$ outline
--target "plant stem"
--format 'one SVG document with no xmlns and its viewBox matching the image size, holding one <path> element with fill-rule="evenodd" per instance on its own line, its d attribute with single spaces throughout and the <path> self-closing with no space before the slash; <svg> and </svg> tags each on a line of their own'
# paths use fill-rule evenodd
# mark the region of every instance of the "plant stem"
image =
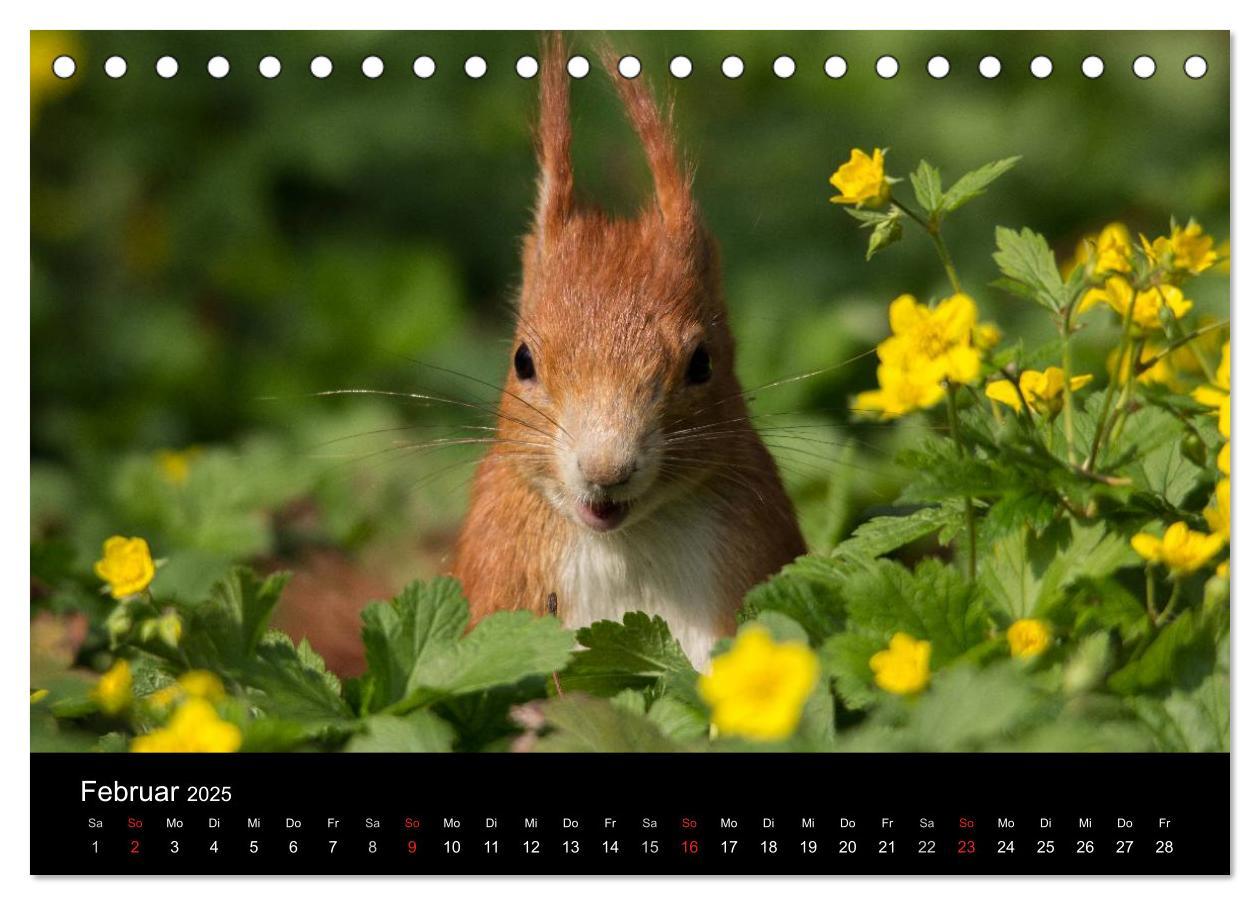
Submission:
<svg viewBox="0 0 1260 905">
<path fill-rule="evenodd" d="M 1072 304 L 1070 302 L 1064 312 L 1062 326 L 1063 345 L 1062 360 L 1062 365 L 1064 373 L 1064 428 L 1068 461 L 1070 465 L 1075 465 L 1074 431 L 1073 424 L 1073 407 L 1071 383 L 1072 379 L 1072 363 L 1070 342 L 1071 336 L 1071 326 Z"/>
<path fill-rule="evenodd" d="M 1159 627 L 1163 625 L 1173 613 L 1177 603 L 1179 600 L 1182 583 L 1180 579 L 1175 579 L 1168 603 L 1155 621 L 1155 626 Z"/>
<path fill-rule="evenodd" d="M 936 219 L 926 220 L 919 216 L 912 210 L 893 198 L 891 204 L 924 229 L 931 239 L 955 294 L 959 294 L 963 292 L 960 280 L 951 256 L 941 236 L 940 225 Z"/>
<path fill-rule="evenodd" d="M 976 538 L 976 524 L 974 506 L 971 496 L 967 495 L 964 499 L 965 507 L 965 516 L 968 538 L 968 579 L 974 581 L 976 576 L 977 547 Z M 960 453 L 965 456 L 966 452 L 960 433 L 957 413 L 956 394 L 956 388 L 951 382 L 947 394 L 947 409 L 951 434 Z"/>
<path fill-rule="evenodd" d="M 1133 287 L 1133 296 L 1130 300 L 1122 328 L 1124 340 L 1120 356 L 1118 357 L 1115 372 L 1109 376 L 1108 386 L 1091 445 L 1090 453 L 1085 465 L 1085 470 L 1093 470 L 1096 463 L 1104 431 L 1109 421 L 1109 413 L 1123 365 L 1128 356 L 1131 343 L 1131 331 L 1136 303 L 1137 288 Z M 1128 377 L 1132 378 L 1131 372 Z"/>
<path fill-rule="evenodd" d="M 1156 611 L 1154 602 L 1155 588 L 1154 564 L 1146 566 L 1146 608 L 1149 620 L 1154 625 L 1158 625 L 1158 615 Z"/>
</svg>

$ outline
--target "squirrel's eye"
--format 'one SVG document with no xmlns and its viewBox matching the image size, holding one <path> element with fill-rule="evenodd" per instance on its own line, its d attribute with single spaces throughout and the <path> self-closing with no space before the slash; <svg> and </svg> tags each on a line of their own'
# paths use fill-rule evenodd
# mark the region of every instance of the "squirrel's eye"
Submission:
<svg viewBox="0 0 1260 905">
<path fill-rule="evenodd" d="M 709 380 L 712 374 L 712 362 L 706 347 L 702 342 L 695 350 L 688 364 L 686 372 L 686 381 L 690 384 L 702 384 Z"/>
<path fill-rule="evenodd" d="M 523 343 L 518 346 L 514 355 L 514 367 L 516 375 L 520 380 L 525 381 L 532 380 L 535 376 L 535 367 L 532 355 L 527 345 Z"/>
</svg>

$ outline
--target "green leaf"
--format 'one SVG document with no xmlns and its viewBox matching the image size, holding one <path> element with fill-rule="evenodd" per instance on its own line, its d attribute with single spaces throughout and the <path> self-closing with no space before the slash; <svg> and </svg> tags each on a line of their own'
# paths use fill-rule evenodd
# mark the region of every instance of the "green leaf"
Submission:
<svg viewBox="0 0 1260 905">
<path fill-rule="evenodd" d="M 959 572 L 935 559 L 925 559 L 911 572 L 900 564 L 887 560 L 877 560 L 856 571 L 845 585 L 849 628 L 886 643 L 897 632 L 906 632 L 918 639 L 932 641 L 932 664 L 938 669 L 985 639 L 987 621 L 979 589 L 965 580 Z"/>
<path fill-rule="evenodd" d="M 891 245 L 901 239 L 903 232 L 900 216 L 892 216 L 876 224 L 873 229 L 869 240 L 865 260 L 870 261 L 876 253 Z"/>
<path fill-rule="evenodd" d="M 1122 462 L 1130 460 L 1121 470 L 1122 474 L 1133 478 L 1135 488 L 1154 494 L 1173 507 L 1179 507 L 1196 487 L 1205 482 L 1205 472 L 1182 453 L 1180 443 L 1185 429 L 1174 415 L 1153 406 L 1144 406 L 1127 420 L 1123 429 L 1123 434 L 1117 444 L 1122 450 L 1117 459 Z"/>
<path fill-rule="evenodd" d="M 942 206 L 942 195 L 941 176 L 939 171 L 925 160 L 921 160 L 917 168 L 910 176 L 916 200 L 926 215 L 930 218 L 938 214 Z"/>
<path fill-rule="evenodd" d="M 840 590 L 841 573 L 832 561 L 819 557 L 805 556 L 787 566 L 777 575 L 748 592 L 741 613 L 741 619 L 751 620 L 771 611 L 783 613 L 801 626 L 815 645 L 844 627 L 844 608 Z"/>
<path fill-rule="evenodd" d="M 1228 677 L 1219 672 L 1205 677 L 1193 690 L 1176 689 L 1163 699 L 1142 697 L 1134 700 L 1135 711 L 1157 736 L 1162 750 L 1198 753 L 1228 751 L 1230 742 L 1230 690 Z"/>
<path fill-rule="evenodd" d="M 819 651 L 823 666 L 831 680 L 834 691 L 847 708 L 856 710 L 868 708 L 878 700 L 878 693 L 873 683 L 874 677 L 869 665 L 870 658 L 885 646 L 885 642 L 870 636 L 845 633 L 829 637 Z"/>
<path fill-rule="evenodd" d="M 683 743 L 703 740 L 708 736 L 709 722 L 707 711 L 671 695 L 666 695 L 655 700 L 647 713 L 647 718 L 658 727 L 666 737 Z"/>
<path fill-rule="evenodd" d="M 541 707 L 551 731 L 536 742 L 535 750 L 543 752 L 639 753 L 646 752 L 669 752 L 681 750 L 680 744 L 670 739 L 658 725 L 646 717 L 635 715 L 603 699 L 592 698 L 581 694 L 567 694 L 547 701 Z"/>
<path fill-rule="evenodd" d="M 1011 735 L 1032 717 L 1036 697 L 1027 676 L 1016 664 L 1008 662 L 985 670 L 964 666 L 949 670 L 933 677 L 932 683 L 912 711 L 907 728 L 918 749 L 936 752 L 977 750 Z"/>
<path fill-rule="evenodd" d="M 369 604 L 362 612 L 362 629 L 370 691 L 367 702 L 369 710 L 376 711 L 400 699 L 406 692 L 408 679 L 419 661 L 455 644 L 463 634 L 469 620 L 469 611 L 458 582 L 450 578 L 439 578 L 424 584 L 413 582 L 391 601 Z"/>
<path fill-rule="evenodd" d="M 624 613 L 621 623 L 604 619 L 577 631 L 576 639 L 585 649 L 576 651 L 561 678 L 561 684 L 565 691 L 583 691 L 606 697 L 626 688 L 646 688 L 660 682 L 680 689 L 693 687 L 697 673 L 678 643 L 672 636 L 664 619 L 639 612 Z"/>
<path fill-rule="evenodd" d="M 344 748 L 346 752 L 363 753 L 392 752 L 419 753 L 445 753 L 451 751 L 455 736 L 454 728 L 430 711 L 419 710 L 404 716 L 397 716 L 389 714 L 376 714 L 366 719 L 364 732 L 351 738 Z"/>
<path fill-rule="evenodd" d="M 343 724 L 353 716 L 340 696 L 340 685 L 336 677 L 328 673 L 321 658 L 304 642 L 296 648 L 288 636 L 278 631 L 267 632 L 257 648 L 257 656 L 247 663 L 229 671 L 235 679 L 257 693 L 250 695 L 251 701 L 269 716 L 304 722 L 322 727 Z"/>
<path fill-rule="evenodd" d="M 1010 532 L 992 545 L 981 569 L 980 582 L 990 602 L 1005 622 L 1043 614 L 1058 603 L 1078 579 L 1103 577 L 1138 560 L 1125 536 L 1110 531 L 1105 521 L 1088 525 L 1072 520 L 1062 520 L 1050 526 L 1040 538 L 1027 528 Z"/>
<path fill-rule="evenodd" d="M 417 661 L 408 679 L 405 697 L 390 709 L 394 712 L 404 712 L 455 696 L 515 683 L 528 677 L 562 670 L 568 661 L 575 637 L 553 616 L 537 617 L 525 611 L 502 611 L 486 616 L 467 634 L 454 643 L 440 646 Z"/>
<path fill-rule="evenodd" d="M 952 212 L 984 192 L 987 186 L 1016 165 L 1021 158 L 1016 156 L 991 162 L 960 177 L 945 193 L 941 203 L 942 209 L 946 212 Z M 937 187 L 939 192 L 939 173 Z"/>
<path fill-rule="evenodd" d="M 264 632 L 289 576 L 285 573 L 275 573 L 262 580 L 251 570 L 245 567 L 235 567 L 226 577 L 215 584 L 206 600 L 197 605 L 180 607 L 187 623 L 181 647 L 190 664 L 217 671 L 245 664 L 252 656 Z"/>
<path fill-rule="evenodd" d="M 1190 688 L 1199 684 L 1214 668 L 1216 651 L 1215 626 L 1211 620 L 1193 611 L 1186 611 L 1164 627 L 1144 651 L 1112 675 L 1108 683 L 1111 690 L 1120 694 L 1133 694 L 1164 691 L 1175 687 Z"/>
<path fill-rule="evenodd" d="M 1003 227 L 996 227 L 996 252 L 992 256 L 1003 274 L 1021 288 L 1021 293 L 1052 311 L 1059 311 L 1067 301 L 1064 285 L 1053 254 L 1043 236 L 1027 228 L 1019 232 Z"/>
<path fill-rule="evenodd" d="M 897 516 L 878 516 L 858 526 L 851 537 L 839 544 L 831 553 L 834 558 L 847 565 L 862 563 L 895 551 L 908 544 L 962 521 L 962 505 L 954 500 L 938 506 L 926 506 L 907 515 Z"/>
</svg>

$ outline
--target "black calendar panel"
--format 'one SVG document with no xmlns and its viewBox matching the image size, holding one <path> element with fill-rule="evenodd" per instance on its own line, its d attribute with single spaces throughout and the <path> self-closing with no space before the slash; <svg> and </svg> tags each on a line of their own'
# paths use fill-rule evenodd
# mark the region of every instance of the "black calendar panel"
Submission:
<svg viewBox="0 0 1260 905">
<path fill-rule="evenodd" d="M 38 874 L 991 874 L 1227 874 L 1229 870 L 1229 755 L 328 755 L 38 755 L 32 755 L 32 872 Z"/>
</svg>

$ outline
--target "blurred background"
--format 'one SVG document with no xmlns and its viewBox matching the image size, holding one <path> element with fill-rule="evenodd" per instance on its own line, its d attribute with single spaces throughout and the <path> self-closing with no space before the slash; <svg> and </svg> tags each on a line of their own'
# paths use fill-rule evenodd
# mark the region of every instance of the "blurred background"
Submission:
<svg viewBox="0 0 1260 905">
<path fill-rule="evenodd" d="M 526 33 L 96 33 L 32 34 L 31 259 L 33 601 L 49 613 L 102 610 L 90 568 L 109 534 L 143 535 L 165 562 L 154 589 L 161 594 L 196 597 L 232 562 L 337 569 L 352 563 L 365 596 L 439 571 L 463 510 L 477 446 L 415 444 L 471 436 L 507 367 L 519 239 L 527 227 L 533 190 L 531 122 L 537 84 L 514 73 L 517 57 L 538 52 L 538 36 Z M 1220 241 L 1229 237 L 1229 47 L 1226 33 L 670 33 L 613 35 L 617 49 L 638 55 L 655 86 L 674 99 L 681 141 L 697 165 L 696 193 L 723 250 L 727 289 L 745 387 L 847 362 L 887 335 L 886 304 L 901 292 L 939 298 L 948 288 L 927 239 L 908 228 L 905 241 L 865 263 L 866 234 L 830 198 L 829 176 L 853 148 L 889 147 L 889 173 L 905 177 L 923 157 L 942 168 L 946 183 L 989 160 L 1022 154 L 1021 164 L 947 224 L 946 239 L 982 314 L 1033 349 L 1053 328 L 1031 305 L 990 288 L 994 225 L 1034 227 L 1067 259 L 1082 236 L 1117 218 L 1152 236 L 1193 215 Z M 755 408 L 766 421 L 797 430 L 775 449 L 814 549 L 824 549 L 895 498 L 900 478 L 891 457 L 923 429 L 922 420 L 851 426 L 845 409 L 853 393 L 875 385 L 870 357 L 756 394 Z M 647 198 L 648 173 L 606 78 L 597 71 L 573 84 L 576 170 L 583 193 L 615 211 L 631 212 Z M 1103 352 L 1116 337 L 1100 310 L 1082 335 L 1079 361 L 1101 373 Z M 1195 311 L 1227 317 L 1228 282 L 1199 280 Z M 342 389 L 434 394 L 469 406 L 373 395 L 317 396 Z M 62 81 L 50 72 L 57 54 L 74 56 L 78 73 Z M 689 79 L 670 78 L 667 61 L 682 53 L 695 64 Z M 1155 76 L 1140 81 L 1129 68 L 1140 53 L 1157 60 Z M 1079 62 L 1093 53 L 1107 61 L 1102 78 L 1086 80 Z M 1191 53 L 1208 59 L 1207 76 L 1193 81 L 1181 69 Z M 901 62 L 896 79 L 879 79 L 873 64 L 884 53 Z M 475 52 L 489 64 L 483 79 L 465 77 L 462 60 Z M 991 53 L 1004 63 L 1000 78 L 981 78 L 976 62 Z M 1032 78 L 1027 63 L 1040 53 L 1055 61 L 1050 78 Z M 953 63 L 947 79 L 930 78 L 925 62 L 940 53 Z M 746 62 L 742 78 L 724 78 L 719 62 L 732 53 Z M 776 78 L 770 64 L 782 53 L 797 61 L 793 78 Z M 836 53 L 848 61 L 843 79 L 827 78 L 822 61 Z M 307 67 L 316 54 L 332 58 L 332 76 L 316 80 Z M 411 60 L 423 53 L 437 62 L 433 78 L 416 78 Z M 102 64 L 115 53 L 129 61 L 125 77 L 107 78 Z M 231 61 L 227 78 L 210 78 L 205 62 L 217 54 Z M 153 63 L 168 54 L 180 63 L 175 78 L 158 78 Z M 270 53 L 283 64 L 278 78 L 260 77 L 257 62 Z M 380 78 L 365 78 L 359 64 L 370 53 L 385 63 Z M 574 50 L 591 56 L 596 35 L 574 35 Z"/>
</svg>

